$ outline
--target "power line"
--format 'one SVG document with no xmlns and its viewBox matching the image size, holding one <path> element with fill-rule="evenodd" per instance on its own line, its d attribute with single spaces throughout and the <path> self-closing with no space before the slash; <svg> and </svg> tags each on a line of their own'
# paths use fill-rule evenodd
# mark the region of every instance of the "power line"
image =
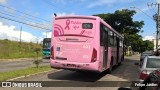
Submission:
<svg viewBox="0 0 160 90">
<path fill-rule="evenodd" d="M 27 13 L 25 13 L 21 11 L 16 10 L 12 8 L 5 6 L 1 4 L 0 5 L 0 6 L 8 9 L 13 10 L 17 12 L 21 13 L 28 16 L 39 19 L 40 20 L 46 21 L 47 22 L 51 22 L 42 18 L 31 15 Z"/>
<path fill-rule="evenodd" d="M 55 4 L 50 1 L 46 0 L 43 0 L 45 3 L 53 7 L 57 7 L 56 8 L 62 11 L 68 12 L 70 11 L 68 11 L 56 6 Z"/>
<path fill-rule="evenodd" d="M 31 26 L 35 27 L 46 30 L 51 30 L 51 29 L 38 26 L 24 22 L 12 19 L 13 18 L 9 18 L 4 16 L 0 16 L 0 18 L 6 19 L 12 21 L 20 23 Z"/>
<path fill-rule="evenodd" d="M 23 19 L 16 16 L 9 14 L 1 12 L 0 13 L 2 14 L 13 17 L 20 19 Z M 49 27 L 45 25 L 40 23 L 35 23 L 34 21 L 35 24 L 42 25 L 47 27 Z M 31 22 L 32 21 L 26 20 L 27 21 Z"/>
<path fill-rule="evenodd" d="M 133 8 L 137 9 L 143 13 L 151 19 L 154 20 L 154 18 L 147 14 L 147 13 L 136 7 L 129 7 L 131 8 L 135 9 Z"/>
<path fill-rule="evenodd" d="M 149 4 L 150 3 L 147 4 L 148 8 L 153 6 L 153 4 L 156 8 L 156 4 L 153 3 Z M 152 9 L 154 13 L 158 13 L 157 12 L 154 8 Z"/>
</svg>

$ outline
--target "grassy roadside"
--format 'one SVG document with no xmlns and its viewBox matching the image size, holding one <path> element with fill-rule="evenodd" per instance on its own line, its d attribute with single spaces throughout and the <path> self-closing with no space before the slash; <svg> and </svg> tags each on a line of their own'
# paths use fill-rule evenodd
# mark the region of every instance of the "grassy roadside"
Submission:
<svg viewBox="0 0 160 90">
<path fill-rule="evenodd" d="M 21 76 L 25 76 L 31 74 L 33 74 L 45 71 L 51 70 L 50 66 L 40 66 L 39 68 L 33 67 L 19 70 L 12 71 L 6 72 L 0 72 L 0 81 L 4 81 L 10 79 Z"/>
<path fill-rule="evenodd" d="M 35 57 L 31 58 L 19 58 L 7 59 L 0 59 L 0 63 L 2 61 L 23 61 L 32 60 L 36 60 L 37 58 Z M 38 60 L 42 60 L 43 58 L 42 57 L 38 57 L 38 58 Z"/>
<path fill-rule="evenodd" d="M 23 58 L 32 58 L 36 57 L 36 51 L 35 53 L 36 48 L 40 48 L 38 49 L 42 50 L 42 46 L 41 44 L 37 44 L 32 42 L 21 42 L 21 45 L 20 42 L 15 41 L 11 41 L 6 39 L 4 40 L 0 40 L 0 59 L 8 59 Z M 38 57 L 42 56 L 42 52 L 40 51 L 38 56 L 40 56 Z"/>
</svg>

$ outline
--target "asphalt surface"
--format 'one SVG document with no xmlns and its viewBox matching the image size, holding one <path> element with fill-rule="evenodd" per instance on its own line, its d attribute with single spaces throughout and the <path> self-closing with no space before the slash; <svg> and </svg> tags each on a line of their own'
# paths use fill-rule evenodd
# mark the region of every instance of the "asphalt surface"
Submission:
<svg viewBox="0 0 160 90">
<path fill-rule="evenodd" d="M 30 67 L 34 67 L 35 66 L 33 62 L 35 61 L 33 60 L 18 60 L 16 61 L 0 61 L 0 72 L 10 71 L 24 69 Z M 49 59 L 42 59 L 42 63 L 41 61 L 40 66 L 47 65 L 51 65 L 49 63 Z"/>
<path fill-rule="evenodd" d="M 72 87 L 45 87 L 39 88 L 41 87 L 35 88 L 0 88 L 0 90 L 51 90 L 49 89 L 56 90 L 91 90 L 116 90 L 120 87 L 107 87 L 107 85 L 111 84 L 115 84 L 113 82 L 111 83 L 108 82 L 100 83 L 101 85 L 104 84 L 106 85 L 106 87 L 101 87 L 99 86 L 99 82 L 108 81 L 137 81 L 138 79 L 138 66 L 134 65 L 134 63 L 139 61 L 139 56 L 134 56 L 130 57 L 126 57 L 122 64 L 118 67 L 114 68 L 113 72 L 110 74 L 105 73 L 99 74 L 91 72 L 79 72 L 64 70 L 55 70 L 45 73 L 32 76 L 24 78 L 18 79 L 15 81 L 54 81 L 51 83 L 57 84 L 58 86 L 58 81 L 61 82 L 62 86 L 66 84 L 65 82 L 67 82 L 69 84 L 73 85 Z M 73 86 L 76 85 L 80 85 L 80 87 L 75 87 Z"/>
</svg>

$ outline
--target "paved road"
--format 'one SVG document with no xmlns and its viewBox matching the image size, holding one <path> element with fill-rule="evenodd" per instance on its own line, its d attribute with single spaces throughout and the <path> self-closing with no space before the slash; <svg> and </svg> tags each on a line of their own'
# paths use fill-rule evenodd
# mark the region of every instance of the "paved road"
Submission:
<svg viewBox="0 0 160 90">
<path fill-rule="evenodd" d="M 18 61 L 0 61 L 0 72 L 10 71 L 22 69 L 35 66 L 33 63 L 34 60 L 22 60 L 24 61 L 20 60 Z M 43 59 L 41 64 L 39 65 L 49 65 L 49 59 Z"/>
<path fill-rule="evenodd" d="M 90 73 L 86 72 L 86 73 L 64 70 L 51 71 L 51 72 L 41 74 L 29 77 L 24 78 L 22 79 L 18 79 L 18 81 L 68 81 L 68 83 L 73 83 L 75 85 L 83 84 L 84 86 L 88 86 L 86 87 L 52 87 L 34 88 L 0 88 L 2 90 L 11 90 L 9 89 L 16 90 L 22 90 L 20 89 L 29 90 L 49 90 L 51 89 L 56 90 L 74 90 L 72 89 L 80 90 L 84 89 L 85 90 L 117 90 L 118 87 L 93 87 L 91 86 L 95 86 L 98 84 L 95 82 L 104 81 L 134 81 L 138 80 L 138 67 L 133 64 L 136 62 L 138 62 L 139 58 L 138 56 L 133 56 L 131 57 L 126 57 L 126 58 L 122 64 L 122 65 L 117 68 L 115 68 L 113 72 L 111 74 L 101 73 L 103 74 Z M 88 82 L 90 83 L 85 83 Z M 93 82 L 90 82 L 91 81 Z"/>
</svg>

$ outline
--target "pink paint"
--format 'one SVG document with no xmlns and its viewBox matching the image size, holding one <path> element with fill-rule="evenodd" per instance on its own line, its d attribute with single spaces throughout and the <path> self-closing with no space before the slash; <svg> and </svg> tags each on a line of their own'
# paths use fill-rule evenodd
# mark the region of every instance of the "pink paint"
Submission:
<svg viewBox="0 0 160 90">
<path fill-rule="evenodd" d="M 79 27 L 80 26 L 73 26 L 74 30 L 77 30 Z"/>
<path fill-rule="evenodd" d="M 81 35 L 86 31 L 84 30 L 82 30 L 80 34 Z"/>
<path fill-rule="evenodd" d="M 54 30 L 54 36 L 58 36 L 59 35 L 58 31 Z"/>
<path fill-rule="evenodd" d="M 84 70 L 89 70 L 99 72 L 101 72 L 109 68 L 110 68 L 111 59 L 113 56 L 113 65 L 116 65 L 117 63 L 116 59 L 117 55 L 117 48 L 115 47 L 108 47 L 108 54 L 106 60 L 106 65 L 104 68 L 104 61 L 103 56 L 105 49 L 104 51 L 104 46 L 100 46 L 100 23 L 102 23 L 107 27 L 113 31 L 115 30 L 112 28 L 106 23 L 98 17 L 92 16 L 86 16 L 88 17 L 82 16 L 74 16 L 74 18 L 70 17 L 56 17 L 54 21 L 54 25 L 52 39 L 52 45 L 50 45 L 54 48 L 53 52 L 54 50 L 53 58 L 50 59 L 50 63 L 52 67 L 57 68 L 67 69 Z M 82 27 L 82 23 L 91 23 L 93 24 L 93 28 L 91 29 L 83 29 Z M 121 48 L 120 47 L 119 54 L 118 58 L 119 56 L 118 62 L 121 62 L 121 60 L 123 49 Z M 57 51 L 57 48 L 60 48 L 60 51 Z M 121 35 L 117 33 L 118 32 L 115 32 L 119 35 Z"/>
<path fill-rule="evenodd" d="M 66 20 L 66 24 L 65 31 L 66 29 L 70 30 L 69 23 L 70 25 L 70 20 L 68 20 L 70 19 Z"/>
<path fill-rule="evenodd" d="M 71 21 L 71 24 L 82 24 L 82 22 L 78 21 Z"/>
<path fill-rule="evenodd" d="M 60 25 L 56 24 L 54 24 L 54 36 L 64 35 L 62 34 L 64 34 L 64 30 L 63 29 Z"/>
</svg>

